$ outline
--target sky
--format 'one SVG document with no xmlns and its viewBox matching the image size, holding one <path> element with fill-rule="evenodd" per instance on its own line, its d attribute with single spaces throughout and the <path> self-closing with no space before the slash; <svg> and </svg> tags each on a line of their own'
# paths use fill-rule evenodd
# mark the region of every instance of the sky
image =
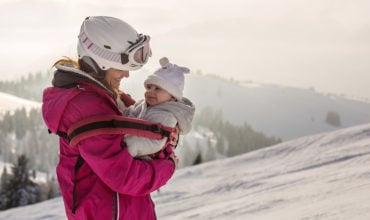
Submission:
<svg viewBox="0 0 370 220">
<path fill-rule="evenodd" d="M 34 72 L 48 70 L 56 60 L 63 56 L 76 57 L 76 43 L 80 25 L 85 17 L 96 15 L 108 15 L 123 19 L 136 28 L 138 32 L 149 34 L 152 38 L 153 56 L 147 66 L 149 72 L 158 66 L 158 59 L 163 56 L 169 57 L 171 61 L 189 67 L 192 71 L 218 75 L 228 79 L 244 80 L 262 83 L 275 84 L 304 88 L 314 88 L 319 91 L 357 97 L 370 98 L 370 39 L 370 2 L 366 0 L 239 0 L 228 1 L 224 0 L 144 0 L 138 1 L 132 0 L 0 0 L 0 75 L 1 79 L 16 79 L 23 75 Z"/>
<path fill-rule="evenodd" d="M 368 201 L 370 194 L 370 177 L 369 173 L 370 159 L 369 147 L 370 143 L 370 124 L 365 124 L 328 133 L 323 133 L 304 137 L 267 148 L 231 158 L 219 160 L 177 170 L 172 178 L 160 191 L 152 194 L 156 209 L 158 219 L 165 220 L 182 220 L 187 219 L 200 220 L 220 220 L 229 219 L 242 220 L 246 219 L 259 220 L 273 219 L 296 220 L 336 220 L 340 219 L 363 220 L 370 220 L 370 205 Z M 25 220 L 66 220 L 62 199 L 58 197 L 41 203 L 0 212 L 0 219 Z M 203 138 L 201 133 L 197 138 Z"/>
</svg>

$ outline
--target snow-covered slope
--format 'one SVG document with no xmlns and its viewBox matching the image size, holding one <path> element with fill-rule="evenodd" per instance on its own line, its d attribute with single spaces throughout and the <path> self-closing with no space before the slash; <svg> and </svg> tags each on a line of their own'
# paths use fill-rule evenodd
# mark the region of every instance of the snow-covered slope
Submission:
<svg viewBox="0 0 370 220">
<path fill-rule="evenodd" d="M 155 198 L 159 215 L 163 219 L 288 219 L 370 219 L 370 205 L 368 201 L 370 194 L 370 124 L 329 133 L 324 133 L 295 140 L 237 157 L 205 164 L 196 167 L 180 170 L 172 181 Z"/>
<path fill-rule="evenodd" d="M 17 109 L 19 109 L 23 107 L 27 109 L 25 110 L 28 110 L 32 108 L 38 108 L 42 105 L 40 103 L 33 101 L 28 100 L 9 94 L 1 92 L 0 93 L 0 116 L 6 112 L 7 111 L 13 111 Z"/>
<path fill-rule="evenodd" d="M 370 204 L 368 200 L 370 196 L 370 123 L 329 133 L 321 133 L 316 135 L 304 137 L 237 157 L 220 160 L 178 170 L 173 178 L 158 192 L 153 193 L 159 220 L 202 219 L 212 219 L 223 220 L 227 219 L 278 220 L 335 220 L 339 219 L 364 220 L 370 219 Z M 22 219 L 37 220 L 45 219 L 54 220 L 65 220 L 63 207 L 60 197 L 40 204 L 0 212 L 0 219 L 24 220 Z"/>
</svg>

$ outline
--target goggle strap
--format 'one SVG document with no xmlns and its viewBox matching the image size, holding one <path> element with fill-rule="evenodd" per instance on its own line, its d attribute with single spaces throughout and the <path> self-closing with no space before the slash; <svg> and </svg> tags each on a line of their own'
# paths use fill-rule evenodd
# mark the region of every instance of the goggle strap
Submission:
<svg viewBox="0 0 370 220">
<path fill-rule="evenodd" d="M 120 62 L 121 60 L 120 54 L 114 52 L 101 48 L 92 42 L 84 32 L 83 32 L 78 36 L 81 45 L 84 45 L 85 50 L 87 50 L 100 57 L 107 60 L 114 62 Z"/>
<path fill-rule="evenodd" d="M 150 37 L 145 35 L 140 35 L 140 36 L 137 42 L 131 46 L 127 49 L 127 53 L 130 53 L 137 48 L 140 47 L 150 40 Z"/>
<path fill-rule="evenodd" d="M 121 63 L 123 64 L 127 64 L 129 62 L 129 58 L 128 54 L 124 53 L 121 53 Z"/>
</svg>

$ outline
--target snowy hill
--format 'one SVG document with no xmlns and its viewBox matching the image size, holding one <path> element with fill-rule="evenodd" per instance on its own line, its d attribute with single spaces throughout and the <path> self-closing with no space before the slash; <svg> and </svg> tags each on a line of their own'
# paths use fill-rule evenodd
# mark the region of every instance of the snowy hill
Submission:
<svg viewBox="0 0 370 220">
<path fill-rule="evenodd" d="M 25 107 L 27 111 L 28 110 L 32 108 L 40 108 L 41 106 L 41 104 L 37 102 L 28 100 L 9 94 L 1 92 L 0 93 L 0 116 L 6 112 L 7 111 L 13 111 L 20 108 Z"/>
<path fill-rule="evenodd" d="M 297 220 L 332 220 L 337 219 L 366 220 L 370 219 L 370 205 L 368 201 L 370 194 L 370 123 L 328 133 L 322 133 L 301 138 L 236 157 L 220 160 L 178 170 L 170 182 L 158 192 L 153 193 L 159 220 L 203 219 L 235 219 L 268 220 L 272 219 Z M 23 219 L 36 220 L 46 219 L 53 220 L 65 220 L 63 206 L 60 197 L 40 204 L 0 212 L 0 219 L 25 220 Z"/>
<path fill-rule="evenodd" d="M 222 109 L 224 118 L 233 124 L 242 125 L 246 122 L 255 130 L 260 131 L 269 136 L 274 136 L 285 140 L 289 140 L 308 135 L 320 133 L 367 123 L 370 123 L 370 102 L 354 100 L 336 95 L 319 93 L 312 89 L 306 89 L 250 82 L 237 82 L 206 75 L 201 75 L 193 73 L 186 76 L 184 95 L 190 98 L 196 105 L 197 111 L 201 111 L 204 107 L 208 106 L 215 110 Z M 144 88 L 142 83 L 146 77 L 151 71 L 145 70 L 144 73 L 133 74 L 127 79 L 122 84 L 124 91 L 129 91 L 135 99 L 142 99 L 144 92 Z M 326 117 L 329 112 L 337 112 L 341 121 L 341 126 L 337 127 L 326 123 Z"/>
<path fill-rule="evenodd" d="M 370 103 L 353 100 L 338 96 L 324 94 L 308 89 L 297 88 L 266 84 L 261 84 L 250 82 L 236 84 L 231 82 L 214 78 L 209 78 L 206 84 L 201 84 L 200 76 L 189 77 L 187 91 L 190 97 L 194 97 L 198 108 L 209 105 L 214 109 L 222 109 L 225 118 L 234 124 L 241 124 L 245 122 L 251 125 L 254 129 L 270 136 L 280 137 L 284 140 L 289 140 L 308 135 L 315 134 L 366 123 L 370 123 Z M 337 112 L 341 120 L 341 126 L 337 127 L 326 123 L 326 119 L 328 112 Z M 201 94 L 192 88 L 201 88 L 207 85 L 206 87 Z"/>
</svg>

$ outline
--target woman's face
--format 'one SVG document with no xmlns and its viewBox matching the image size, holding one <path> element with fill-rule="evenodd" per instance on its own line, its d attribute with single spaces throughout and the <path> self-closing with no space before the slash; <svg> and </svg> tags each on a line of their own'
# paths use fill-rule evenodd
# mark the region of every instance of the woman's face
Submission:
<svg viewBox="0 0 370 220">
<path fill-rule="evenodd" d="M 120 85 L 121 80 L 124 78 L 130 77 L 129 76 L 129 71 L 123 70 L 119 70 L 111 68 L 106 71 L 105 79 L 109 85 L 110 85 L 114 88 L 118 89 Z"/>
<path fill-rule="evenodd" d="M 175 101 L 175 98 L 169 93 L 165 90 L 155 85 L 151 84 L 147 84 L 146 87 L 145 98 L 146 102 L 149 106 L 153 106 L 164 102 L 171 101 Z"/>
</svg>

